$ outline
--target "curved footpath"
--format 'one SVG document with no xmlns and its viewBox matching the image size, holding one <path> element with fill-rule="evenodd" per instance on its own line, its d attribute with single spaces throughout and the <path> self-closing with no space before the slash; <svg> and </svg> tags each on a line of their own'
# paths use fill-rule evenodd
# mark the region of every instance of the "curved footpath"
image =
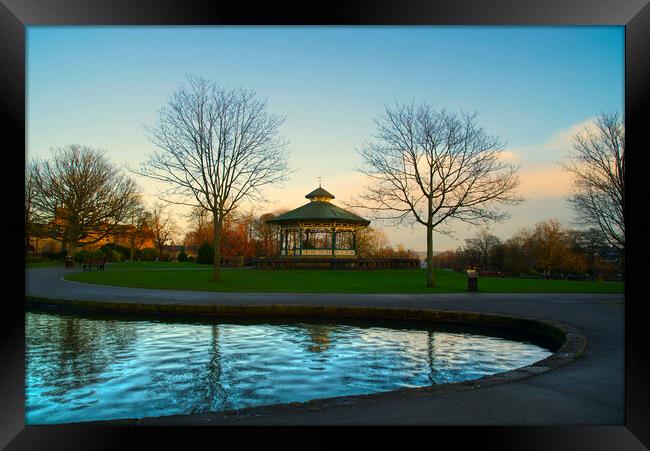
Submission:
<svg viewBox="0 0 650 451">
<path fill-rule="evenodd" d="M 257 425 L 348 425 L 352 424 L 465 425 L 624 425 L 624 294 L 497 294 L 489 293 L 417 294 L 353 294 L 229 293 L 127 288 L 95 285 L 64 281 L 62 277 L 76 270 L 57 268 L 27 269 L 26 274 L 26 296 L 89 301 L 146 304 L 221 305 L 226 306 L 249 305 L 279 305 L 340 306 L 425 309 L 489 313 L 556 321 L 577 328 L 587 338 L 587 346 L 583 354 L 576 360 L 553 370 L 522 379 L 486 386 L 479 389 L 436 393 L 400 391 L 357 399 L 353 402 L 334 402 L 325 407 L 310 409 L 310 403 L 246 409 L 246 415 L 211 413 L 131 420 L 127 424 L 152 425 L 203 425 L 226 424 Z"/>
</svg>

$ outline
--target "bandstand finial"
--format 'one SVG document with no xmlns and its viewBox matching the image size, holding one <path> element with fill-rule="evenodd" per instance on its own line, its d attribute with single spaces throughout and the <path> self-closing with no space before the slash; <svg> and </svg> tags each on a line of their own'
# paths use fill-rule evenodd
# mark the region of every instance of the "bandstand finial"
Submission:
<svg viewBox="0 0 650 451">
<path fill-rule="evenodd" d="M 319 188 L 322 188 L 321 184 L 322 182 L 322 177 L 319 176 L 318 178 L 319 182 Z"/>
</svg>

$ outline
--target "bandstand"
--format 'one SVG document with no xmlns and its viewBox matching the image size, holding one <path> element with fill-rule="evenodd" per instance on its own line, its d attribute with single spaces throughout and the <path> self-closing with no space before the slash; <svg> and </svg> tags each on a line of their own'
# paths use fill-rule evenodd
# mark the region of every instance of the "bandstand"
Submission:
<svg viewBox="0 0 650 451">
<path fill-rule="evenodd" d="M 320 187 L 305 196 L 311 202 L 267 221 L 279 227 L 278 253 L 280 257 L 344 258 L 357 258 L 357 232 L 370 224 L 370 221 L 335 205 L 330 201 L 336 197 Z"/>
</svg>

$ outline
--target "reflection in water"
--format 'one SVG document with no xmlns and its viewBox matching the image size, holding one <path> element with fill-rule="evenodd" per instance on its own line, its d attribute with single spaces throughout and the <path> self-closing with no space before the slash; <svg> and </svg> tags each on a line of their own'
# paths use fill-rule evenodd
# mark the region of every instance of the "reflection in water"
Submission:
<svg viewBox="0 0 650 451">
<path fill-rule="evenodd" d="M 26 347 L 35 351 L 28 353 L 28 366 L 31 362 L 39 368 L 38 372 L 28 373 L 31 382 L 37 384 L 44 381 L 57 380 L 62 382 L 45 394 L 52 396 L 63 396 L 69 391 L 105 381 L 105 370 L 115 357 L 128 353 L 129 347 L 135 343 L 135 331 L 132 325 L 124 322 L 104 321 L 88 321 L 79 318 L 67 316 L 52 322 L 47 315 L 35 315 L 26 322 Z"/>
<path fill-rule="evenodd" d="M 220 406 L 227 406 L 227 393 L 221 384 L 222 368 L 222 358 L 219 349 L 219 325 L 212 325 L 211 347 L 210 358 L 207 366 L 207 370 L 204 379 L 204 385 L 207 389 L 206 391 L 205 404 L 214 408 Z"/>
<path fill-rule="evenodd" d="M 429 372 L 428 373 L 429 384 L 432 385 L 436 383 L 435 381 L 436 369 L 434 363 L 435 358 L 434 351 L 434 336 L 433 331 L 429 330 L 427 332 L 427 360 Z"/>
<path fill-rule="evenodd" d="M 46 424 L 104 419 L 131 418 L 234 409 L 251 406 L 375 392 L 473 379 L 529 364 L 547 357 L 552 352 L 533 344 L 458 330 L 411 329 L 348 324 L 262 323 L 188 323 L 84 317 L 30 311 L 26 316 L 26 424 Z"/>
<path fill-rule="evenodd" d="M 315 325 L 305 324 L 301 326 L 308 332 L 311 345 L 306 348 L 312 352 L 321 353 L 327 350 L 331 341 L 330 334 L 335 328 L 335 326 L 323 325 Z"/>
</svg>

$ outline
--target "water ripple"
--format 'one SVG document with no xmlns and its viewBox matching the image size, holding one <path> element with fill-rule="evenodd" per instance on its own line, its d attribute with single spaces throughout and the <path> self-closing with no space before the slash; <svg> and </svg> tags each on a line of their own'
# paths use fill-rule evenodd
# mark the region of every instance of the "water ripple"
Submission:
<svg viewBox="0 0 650 451">
<path fill-rule="evenodd" d="M 83 317 L 40 312 L 27 312 L 26 320 L 26 424 L 41 424 L 164 415 L 222 410 L 283 402 L 299 402 L 318 398 L 369 393 L 467 380 L 527 365 L 549 356 L 552 351 L 532 343 L 460 330 L 439 330 L 422 328 L 380 327 L 366 324 L 254 323 L 187 323 Z"/>
</svg>

